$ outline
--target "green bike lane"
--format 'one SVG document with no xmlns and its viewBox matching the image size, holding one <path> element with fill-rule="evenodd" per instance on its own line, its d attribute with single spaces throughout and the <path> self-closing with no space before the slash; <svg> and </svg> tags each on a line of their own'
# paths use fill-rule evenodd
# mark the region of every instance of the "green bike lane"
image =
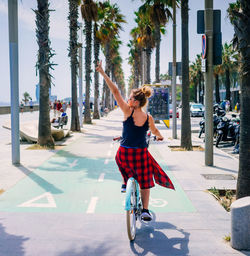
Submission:
<svg viewBox="0 0 250 256">
<path fill-rule="evenodd" d="M 124 213 L 124 203 L 125 195 L 120 193 L 121 179 L 121 175 L 115 162 L 114 158 L 118 145 L 104 141 L 102 147 L 100 147 L 93 136 L 83 136 L 79 140 L 59 151 L 26 177 L 0 196 L 0 212 L 54 212 L 58 213 L 62 212 L 90 214 L 113 213 L 111 214 Z M 175 191 L 164 188 L 157 185 L 151 189 L 150 208 L 153 212 L 192 212 L 196 211 L 192 204 L 175 178 L 168 169 L 166 164 L 157 150 L 156 145 L 151 145 L 150 150 L 158 162 L 163 168 L 172 180 L 176 189 Z M 79 153 L 80 147 L 84 153 Z"/>
</svg>

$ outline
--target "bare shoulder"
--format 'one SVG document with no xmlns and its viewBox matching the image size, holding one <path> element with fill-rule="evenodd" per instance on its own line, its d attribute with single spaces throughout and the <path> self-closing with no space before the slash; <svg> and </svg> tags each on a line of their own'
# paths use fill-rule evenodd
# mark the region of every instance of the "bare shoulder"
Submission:
<svg viewBox="0 0 250 256">
<path fill-rule="evenodd" d="M 154 120 L 151 114 L 149 113 L 147 114 L 150 122 L 153 121 L 154 121 Z"/>
</svg>

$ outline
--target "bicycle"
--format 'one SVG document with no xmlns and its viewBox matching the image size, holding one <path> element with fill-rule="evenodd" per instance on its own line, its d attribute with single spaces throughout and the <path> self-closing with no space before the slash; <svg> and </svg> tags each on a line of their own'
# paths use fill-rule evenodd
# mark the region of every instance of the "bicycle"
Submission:
<svg viewBox="0 0 250 256">
<path fill-rule="evenodd" d="M 148 221 L 144 221 L 141 217 L 142 211 L 142 203 L 140 195 L 140 190 L 139 185 L 137 181 L 134 177 L 130 177 L 127 182 L 126 188 L 125 205 L 126 216 L 127 232 L 129 240 L 132 241 L 135 239 L 136 235 L 136 221 L 139 219 L 142 224 L 147 225 L 150 223 Z M 147 148 L 149 145 L 150 140 L 156 140 L 156 136 L 151 136 L 151 133 L 147 133 Z M 113 141 L 120 141 L 122 137 L 118 136 L 113 138 Z M 150 222 L 154 221 L 155 217 L 153 213 L 151 211 L 151 214 L 153 218 Z"/>
</svg>

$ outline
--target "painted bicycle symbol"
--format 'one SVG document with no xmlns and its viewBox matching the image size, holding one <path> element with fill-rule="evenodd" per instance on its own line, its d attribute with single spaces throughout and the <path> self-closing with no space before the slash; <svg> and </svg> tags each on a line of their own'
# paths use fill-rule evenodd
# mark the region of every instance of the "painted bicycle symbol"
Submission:
<svg viewBox="0 0 250 256">
<path fill-rule="evenodd" d="M 165 207 L 168 203 L 166 200 L 157 198 L 152 198 L 151 196 L 149 203 L 151 206 L 156 207 Z"/>
</svg>

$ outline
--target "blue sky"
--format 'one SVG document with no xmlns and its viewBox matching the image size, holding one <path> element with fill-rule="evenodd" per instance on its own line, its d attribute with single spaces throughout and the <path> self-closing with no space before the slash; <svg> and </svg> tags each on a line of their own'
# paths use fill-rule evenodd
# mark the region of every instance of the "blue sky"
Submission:
<svg viewBox="0 0 250 256">
<path fill-rule="evenodd" d="M 67 15 L 68 15 L 68 0 L 50 0 L 50 8 L 55 10 L 51 15 L 50 31 L 51 45 L 56 54 L 52 60 L 57 65 L 52 73 L 55 86 L 52 85 L 52 94 L 57 95 L 59 99 L 71 96 L 71 92 L 70 69 L 68 53 L 68 41 L 69 35 Z M 32 9 L 37 9 L 35 0 L 23 0 L 19 2 L 19 87 L 20 99 L 26 90 L 35 100 L 35 86 L 38 82 L 38 78 L 35 67 L 38 47 L 36 42 L 35 27 L 35 15 Z M 0 77 L 0 85 L 1 89 L 0 102 L 10 102 L 9 53 L 8 29 L 7 0 L 0 0 L 0 30 L 1 34 L 0 41 L 0 68 L 1 72 Z M 111 0 L 112 3 L 117 3 L 125 16 L 127 23 L 123 25 L 123 30 L 120 34 L 123 44 L 121 50 L 121 55 L 123 59 L 123 68 L 126 80 L 130 74 L 130 67 L 127 63 L 128 53 L 128 49 L 127 44 L 130 38 L 130 30 L 135 26 L 134 17 L 134 13 L 142 3 L 140 0 Z M 190 15 L 189 24 L 189 29 L 190 61 L 194 61 L 196 54 L 201 53 L 201 35 L 196 34 L 197 20 L 196 16 L 197 10 L 204 10 L 204 0 L 189 0 Z M 170 22 L 166 27 L 167 34 L 162 38 L 161 47 L 161 52 L 160 73 L 166 73 L 168 68 L 168 62 L 170 62 L 172 57 L 172 23 Z M 214 9 L 221 9 L 222 41 L 230 42 L 233 36 L 233 28 L 226 16 L 226 10 L 230 2 L 235 2 L 232 0 L 214 0 Z M 180 10 L 177 10 L 177 61 L 181 61 L 181 27 Z M 152 58 L 151 80 L 154 80 L 154 72 L 155 56 L 153 51 Z M 83 81 L 83 86 L 85 85 L 85 81 Z"/>
</svg>

